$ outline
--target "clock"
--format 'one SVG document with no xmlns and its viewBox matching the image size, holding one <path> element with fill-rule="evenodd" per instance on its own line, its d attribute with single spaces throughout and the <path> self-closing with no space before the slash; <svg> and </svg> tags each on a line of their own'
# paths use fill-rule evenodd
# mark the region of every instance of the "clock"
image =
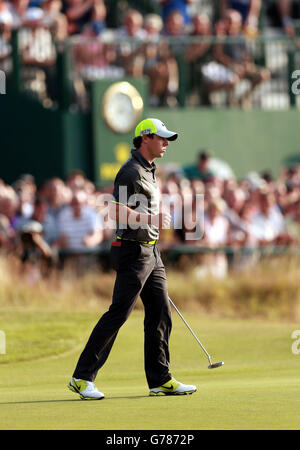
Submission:
<svg viewBox="0 0 300 450">
<path fill-rule="evenodd" d="M 113 84 L 108 88 L 104 94 L 102 102 L 102 115 L 108 127 L 114 132 L 120 134 L 124 134 L 129 132 L 134 128 L 141 118 L 143 110 L 143 99 L 135 87 L 126 81 L 122 81 Z"/>
</svg>

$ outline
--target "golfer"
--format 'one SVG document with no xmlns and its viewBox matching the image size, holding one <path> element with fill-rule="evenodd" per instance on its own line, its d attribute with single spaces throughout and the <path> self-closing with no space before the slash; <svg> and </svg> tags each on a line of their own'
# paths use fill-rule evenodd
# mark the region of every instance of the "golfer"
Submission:
<svg viewBox="0 0 300 450">
<path fill-rule="evenodd" d="M 95 327 L 80 357 L 68 387 L 72 391 L 79 394 L 82 399 L 104 399 L 104 394 L 98 391 L 94 383 L 98 371 L 104 364 L 108 357 L 119 330 L 129 316 L 140 296 L 145 309 L 144 330 L 144 346 L 145 372 L 151 396 L 192 394 L 197 388 L 192 385 L 184 385 L 173 378 L 169 370 L 169 339 L 172 325 L 170 304 L 169 304 L 165 269 L 161 259 L 157 244 L 160 228 L 170 226 L 170 214 L 159 211 L 159 190 L 155 175 L 155 159 L 163 157 L 169 142 L 177 139 L 178 134 L 168 130 L 161 120 L 150 118 L 144 120 L 137 125 L 133 142 L 134 147 L 131 158 L 122 166 L 116 177 L 114 185 L 114 200 L 110 206 L 110 217 L 117 222 L 116 238 L 111 247 L 112 264 L 116 272 L 116 278 L 111 307 L 101 318 Z"/>
</svg>

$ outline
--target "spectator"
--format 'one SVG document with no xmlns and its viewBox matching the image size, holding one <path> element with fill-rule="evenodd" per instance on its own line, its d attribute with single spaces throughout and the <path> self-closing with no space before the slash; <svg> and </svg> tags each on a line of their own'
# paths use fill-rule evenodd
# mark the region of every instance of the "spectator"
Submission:
<svg viewBox="0 0 300 450">
<path fill-rule="evenodd" d="M 145 60 L 143 52 L 143 43 L 146 39 L 147 34 L 143 26 L 143 17 L 137 10 L 129 9 L 126 13 L 123 19 L 123 26 L 116 31 L 116 37 L 119 41 L 125 38 L 134 38 L 135 42 L 125 42 L 120 44 L 120 49 L 121 65 L 124 66 L 125 72 L 129 75 L 136 77 L 142 76 L 144 63 Z"/>
<path fill-rule="evenodd" d="M 29 2 L 29 0 L 12 0 L 10 10 L 13 22 L 12 24 L 13 28 L 18 28 L 26 23 L 26 14 L 28 10 Z M 42 10 L 41 12 L 40 19 L 42 16 Z"/>
<path fill-rule="evenodd" d="M 188 5 L 193 3 L 196 0 L 160 0 L 160 1 L 162 8 L 162 17 L 165 24 L 166 24 L 167 18 L 171 12 L 175 11 L 179 11 L 181 14 L 183 18 L 186 25 L 190 23 L 191 19 L 190 15 L 188 11 Z"/>
<path fill-rule="evenodd" d="M 173 107 L 177 105 L 178 101 L 177 99 L 179 87 L 179 70 L 178 65 L 179 61 L 184 62 L 185 45 L 181 38 L 186 35 L 186 30 L 184 22 L 184 18 L 182 12 L 178 10 L 171 10 L 166 17 L 164 28 L 163 35 L 170 38 L 169 47 L 167 51 L 168 56 L 166 60 L 167 62 L 169 78 L 167 91 L 168 89 L 167 106 Z"/>
<path fill-rule="evenodd" d="M 14 230 L 12 230 L 8 219 L 5 215 L 0 212 L 0 252 L 4 251 L 7 255 L 12 249 L 13 251 L 13 246 L 12 244 L 14 240 L 15 235 Z"/>
<path fill-rule="evenodd" d="M 213 92 L 222 89 L 229 91 L 231 91 L 237 81 L 233 74 L 212 60 L 212 45 L 211 41 L 212 29 L 212 25 L 207 15 L 203 14 L 196 14 L 193 19 L 193 26 L 191 34 L 192 37 L 202 37 L 201 41 L 193 43 L 188 46 L 185 58 L 190 66 L 190 88 L 196 95 L 203 105 L 211 105 L 210 94 Z"/>
<path fill-rule="evenodd" d="M 250 81 L 250 87 L 246 93 L 242 95 L 240 102 L 244 109 L 251 107 L 251 97 L 255 88 L 263 82 L 270 80 L 270 73 L 268 69 L 256 66 L 247 50 L 245 41 L 241 34 L 242 26 L 242 18 L 239 12 L 232 10 L 227 10 L 226 15 L 226 21 L 225 21 L 227 37 L 234 38 L 239 40 L 221 43 L 216 44 L 215 53 L 217 60 L 232 71 L 241 80 L 246 79 Z"/>
<path fill-rule="evenodd" d="M 107 13 L 105 4 L 103 0 L 99 0 L 94 3 L 91 15 L 91 21 L 83 27 L 82 34 L 89 37 L 94 37 L 102 35 L 106 29 L 106 13 Z"/>
<path fill-rule="evenodd" d="M 19 206 L 19 200 L 17 195 L 11 186 L 5 186 L 1 187 L 0 196 L 0 213 L 4 215 L 9 221 L 10 226 L 13 228 L 15 227 L 16 217 L 17 217 L 17 213 Z"/>
<path fill-rule="evenodd" d="M 268 191 L 263 191 L 260 193 L 259 202 L 260 210 L 253 218 L 252 222 L 253 226 L 253 231 L 260 245 L 267 245 L 279 242 L 281 236 L 285 235 L 285 229 L 284 218 L 278 207 L 275 202 L 275 198 L 273 194 Z"/>
<path fill-rule="evenodd" d="M 130 9 L 126 11 L 126 12 L 123 18 L 123 25 L 117 31 L 116 35 L 118 38 L 129 37 L 136 38 L 142 41 L 146 38 L 146 32 L 143 28 L 143 17 L 140 12 L 134 9 Z"/>
<path fill-rule="evenodd" d="M 48 203 L 44 200 L 37 198 L 34 204 L 34 209 L 32 215 L 29 217 L 24 217 L 18 221 L 17 228 L 21 232 L 27 225 L 33 221 L 41 225 L 43 238 L 48 245 L 51 246 L 58 240 L 58 230 L 57 223 L 54 219 L 53 216 L 48 213 L 49 207 Z"/>
<path fill-rule="evenodd" d="M 297 245 L 300 245 L 300 200 L 297 200 L 297 201 L 293 203 L 291 209 L 290 207 L 289 215 L 286 217 L 285 222 L 287 232 L 291 237 L 293 243 Z"/>
<path fill-rule="evenodd" d="M 44 12 L 44 19 L 43 24 L 52 28 L 56 41 L 61 42 L 65 40 L 68 35 L 68 22 L 66 16 L 61 12 L 62 6 L 62 0 L 41 0 L 40 5 Z"/>
<path fill-rule="evenodd" d="M 74 52 L 74 61 L 77 72 L 80 76 L 75 81 L 74 86 L 76 93 L 78 103 L 81 105 L 82 109 L 88 109 L 89 105 L 87 101 L 87 90 L 84 82 L 108 78 L 122 78 L 125 74 L 124 69 L 119 62 L 116 45 L 109 43 L 105 43 L 98 39 L 80 41 L 73 46 Z M 88 25 L 83 34 L 83 36 L 90 37 L 97 37 L 93 28 Z"/>
<path fill-rule="evenodd" d="M 160 35 L 162 30 L 163 24 L 161 17 L 154 14 L 150 14 L 145 17 L 144 24 L 144 28 L 147 32 L 147 36 L 144 51 L 145 59 L 143 72 L 148 77 L 150 86 L 150 95 L 149 102 L 151 106 L 156 106 L 165 105 L 167 101 L 169 78 L 169 71 L 168 60 L 169 54 L 168 45 L 166 42 L 160 41 Z"/>
<path fill-rule="evenodd" d="M 236 249 L 241 246 L 241 251 L 235 251 L 232 255 L 228 254 L 228 260 L 231 268 L 237 271 L 248 270 L 254 267 L 258 262 L 261 254 L 257 250 L 259 242 L 256 236 L 253 223 L 254 208 L 250 200 L 246 200 L 242 207 L 239 214 L 240 220 L 243 225 L 239 230 L 235 229 L 234 234 L 230 233 L 229 244 Z"/>
<path fill-rule="evenodd" d="M 168 13 L 168 14 L 165 19 L 164 26 L 164 34 L 169 37 L 175 37 L 179 38 L 187 34 L 184 19 L 184 17 L 180 10 L 173 10 Z M 179 48 L 182 49 L 181 45 Z"/>
<path fill-rule="evenodd" d="M 184 172 L 186 176 L 189 180 L 192 180 L 197 179 L 202 181 L 205 183 L 212 180 L 214 176 L 212 171 L 209 168 L 209 163 L 211 158 L 211 154 L 208 150 L 204 149 L 198 155 L 196 165 L 194 165 L 188 166 L 184 168 Z"/>
<path fill-rule="evenodd" d="M 43 277 L 49 275 L 53 260 L 52 259 L 53 254 L 51 249 L 43 237 L 43 226 L 38 222 L 32 220 L 23 225 L 20 235 L 21 243 L 21 253 L 20 257 L 22 264 L 22 275 L 26 275 L 30 283 L 34 283 L 38 281 Z"/>
<path fill-rule="evenodd" d="M 14 189 L 19 197 L 19 208 L 18 215 L 21 219 L 30 217 L 32 214 L 34 206 L 34 202 L 36 191 L 36 185 L 34 179 L 31 175 L 26 175 L 21 176 L 19 180 L 16 181 L 13 185 Z"/>
<path fill-rule="evenodd" d="M 63 4 L 62 13 L 64 13 L 67 18 L 68 22 L 68 35 L 80 34 L 83 28 L 86 23 L 90 22 L 92 16 L 94 3 L 98 0 L 63 0 Z"/>
<path fill-rule="evenodd" d="M 29 7 L 30 0 L 12 0 L 11 12 L 13 19 L 13 27 L 16 28 L 25 27 L 30 28 L 34 30 L 38 28 L 45 27 L 46 23 L 44 23 L 46 16 L 45 12 L 42 8 L 42 2 L 48 0 L 41 0 L 38 5 L 33 6 Z"/>
<path fill-rule="evenodd" d="M 14 28 L 21 28 L 19 34 L 19 46 L 22 63 L 31 69 L 25 72 L 26 76 L 26 84 L 31 84 L 34 92 L 38 99 L 46 106 L 51 106 L 53 102 L 57 99 L 57 87 L 55 81 L 54 66 L 56 59 L 56 49 L 53 40 L 47 13 L 40 7 L 28 7 L 29 0 L 13 0 L 12 8 L 13 24 Z"/>
<path fill-rule="evenodd" d="M 214 49 L 214 45 L 212 48 L 208 48 L 206 53 L 204 53 L 199 62 L 196 63 L 196 68 L 197 78 L 199 78 L 200 94 L 203 104 L 208 105 L 212 105 L 211 93 L 218 91 L 225 91 L 227 98 L 226 102 L 231 107 L 236 106 L 233 93 L 234 89 L 240 79 L 235 75 L 233 71 L 227 68 L 215 60 Z M 195 15 L 195 35 L 205 36 L 207 44 L 208 46 L 207 37 L 208 39 L 209 24 L 205 16 L 201 15 L 200 20 Z M 217 38 L 222 41 L 225 35 L 226 26 L 224 21 L 220 20 L 215 25 L 215 33 Z"/>
<path fill-rule="evenodd" d="M 261 12 L 262 0 L 220 0 L 220 9 L 221 17 L 226 18 L 226 10 L 230 9 L 238 11 L 241 15 L 244 29 L 245 33 L 250 36 L 257 36 L 258 32 L 259 17 Z"/>
<path fill-rule="evenodd" d="M 246 200 L 240 210 L 239 215 L 241 221 L 243 225 L 240 229 L 244 232 L 240 232 L 238 236 L 237 232 L 235 235 L 235 244 L 237 243 L 240 245 L 247 247 L 254 247 L 258 245 L 258 240 L 255 234 L 253 220 L 254 215 L 255 211 L 254 205 L 252 204 L 250 200 Z"/>
<path fill-rule="evenodd" d="M 204 217 L 204 235 L 201 244 L 213 250 L 228 244 L 229 227 L 229 222 L 223 214 L 225 207 L 225 202 L 221 199 L 210 201 Z M 227 275 L 228 266 L 225 252 L 219 251 L 217 252 L 211 252 L 204 255 L 201 267 L 196 272 L 197 276 L 210 275 L 217 278 L 222 278 Z"/>
<path fill-rule="evenodd" d="M 56 222 L 59 214 L 65 206 L 68 200 L 65 197 L 65 185 L 63 181 L 59 178 L 53 178 L 46 182 L 44 187 L 42 191 L 45 199 L 48 203 L 49 207 L 48 212 L 53 218 Z"/>
<path fill-rule="evenodd" d="M 198 14 L 193 17 L 193 26 L 192 30 L 190 34 L 191 37 L 200 37 L 205 38 L 195 42 L 194 42 L 187 47 L 185 58 L 190 65 L 190 72 L 193 76 L 194 79 L 191 79 L 192 87 L 199 87 L 201 84 L 201 68 L 204 63 L 211 59 L 210 51 L 211 47 L 211 43 L 209 38 L 212 34 L 212 25 L 210 21 L 208 16 L 204 14 Z"/>
<path fill-rule="evenodd" d="M 79 169 L 75 169 L 68 175 L 66 180 L 66 184 L 71 190 L 73 192 L 77 190 L 84 189 L 85 183 L 86 183 L 86 179 L 85 175 L 83 171 Z"/>
<path fill-rule="evenodd" d="M 224 214 L 230 224 L 230 240 L 232 244 L 242 239 L 247 230 L 241 217 L 241 212 L 244 206 L 246 200 L 246 196 L 242 189 L 236 187 L 232 189 L 228 189 L 223 197 L 227 205 L 225 209 Z"/>
<path fill-rule="evenodd" d="M 222 199 L 217 199 L 211 201 L 208 206 L 207 211 L 205 215 L 204 222 L 204 243 L 209 246 L 214 247 L 219 245 L 223 245 L 227 244 L 228 240 L 229 228 L 229 222 L 224 215 L 226 204 Z"/>
<path fill-rule="evenodd" d="M 86 205 L 87 197 L 84 191 L 76 191 L 73 195 L 70 205 L 65 208 L 59 215 L 58 219 L 59 239 L 58 246 L 64 249 L 79 253 L 88 249 L 92 249 L 98 246 L 103 240 L 103 223 L 100 215 Z"/>
<path fill-rule="evenodd" d="M 206 38 L 212 36 L 212 25 L 208 16 L 204 14 L 199 14 L 194 15 L 192 23 L 193 25 L 190 35 L 191 37 L 200 36 Z M 203 40 L 189 46 L 187 50 L 186 60 L 189 62 L 194 62 L 199 60 L 200 57 L 202 61 L 203 56 L 206 56 L 208 51 L 211 47 L 210 41 L 204 38 Z"/>
<path fill-rule="evenodd" d="M 294 37 L 296 32 L 294 23 L 294 19 L 300 20 L 300 4 L 298 0 L 266 0 L 266 11 L 268 19 L 268 26 L 277 29 L 281 29 L 286 34 L 291 37 Z"/>
<path fill-rule="evenodd" d="M 15 225 L 16 219 L 19 203 L 18 197 L 14 190 L 11 187 L 4 184 L 0 184 L 0 219 L 1 223 L 0 232 L 0 244 L 3 249 L 7 252 L 11 252 L 16 250 L 17 244 L 17 235 L 15 229 Z"/>
<path fill-rule="evenodd" d="M 147 41 L 151 41 L 158 42 L 160 37 L 160 34 L 163 28 L 163 22 L 161 18 L 158 14 L 149 14 L 145 16 L 144 23 L 144 28 L 147 34 Z"/>
</svg>

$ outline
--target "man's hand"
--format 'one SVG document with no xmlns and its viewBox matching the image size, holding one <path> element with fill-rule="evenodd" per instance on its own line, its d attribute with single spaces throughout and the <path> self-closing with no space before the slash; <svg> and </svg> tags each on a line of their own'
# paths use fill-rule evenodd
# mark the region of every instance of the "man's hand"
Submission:
<svg viewBox="0 0 300 450">
<path fill-rule="evenodd" d="M 152 224 L 158 227 L 158 228 L 162 228 L 167 229 L 165 228 L 170 228 L 171 219 L 171 215 L 170 214 L 165 212 L 161 212 L 161 213 L 152 216 Z"/>
<path fill-rule="evenodd" d="M 85 236 L 82 241 L 87 248 L 93 248 L 100 244 L 102 242 L 103 238 L 103 231 L 101 230 L 95 230 L 94 232 L 90 234 Z"/>
</svg>

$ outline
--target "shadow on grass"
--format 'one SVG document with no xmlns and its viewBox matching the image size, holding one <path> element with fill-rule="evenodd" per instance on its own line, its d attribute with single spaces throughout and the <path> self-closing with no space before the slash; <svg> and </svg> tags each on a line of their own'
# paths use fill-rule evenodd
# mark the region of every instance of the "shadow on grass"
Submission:
<svg viewBox="0 0 300 450">
<path fill-rule="evenodd" d="M 100 400 L 83 400 L 79 398 L 75 399 L 70 399 L 50 400 L 46 400 L 28 401 L 4 402 L 0 402 L 0 405 L 11 405 L 30 404 L 51 403 L 75 402 L 81 402 L 85 403 L 87 402 L 92 403 L 90 402 L 96 403 L 102 401 Z M 150 396 L 146 395 L 142 395 L 138 396 L 128 396 L 110 397 L 106 397 L 102 400 L 108 401 L 106 400 L 113 400 L 126 399 L 131 400 L 144 398 L 148 398 Z"/>
</svg>

